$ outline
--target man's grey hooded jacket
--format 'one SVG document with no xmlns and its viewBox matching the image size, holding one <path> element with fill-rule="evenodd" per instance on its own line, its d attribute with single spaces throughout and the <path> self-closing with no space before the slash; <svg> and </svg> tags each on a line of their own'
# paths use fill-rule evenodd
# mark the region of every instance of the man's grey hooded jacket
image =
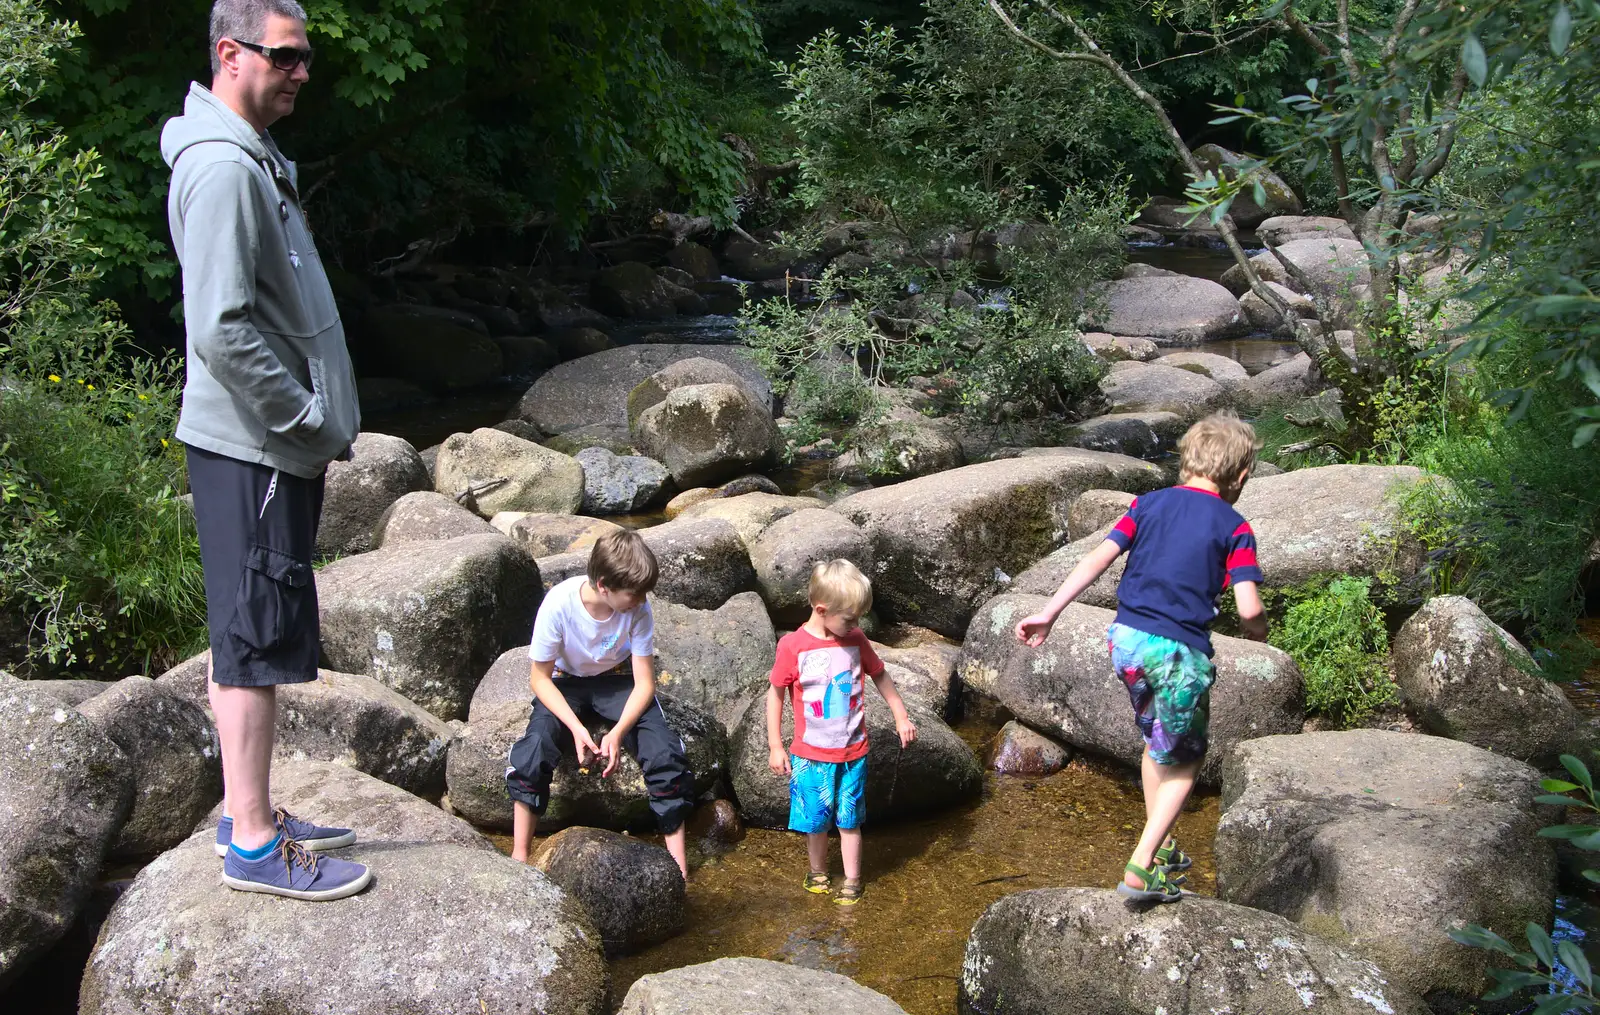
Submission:
<svg viewBox="0 0 1600 1015">
<path fill-rule="evenodd" d="M 338 311 L 299 202 L 295 169 L 268 139 L 200 84 L 192 84 L 182 115 L 167 121 L 161 136 L 162 157 L 173 170 L 168 205 L 170 229 L 181 266 L 189 370 L 176 437 L 185 444 L 242 461 L 260 463 L 307 479 L 320 475 L 329 461 L 345 457 L 360 428 L 359 410 L 353 372 Z"/>
</svg>

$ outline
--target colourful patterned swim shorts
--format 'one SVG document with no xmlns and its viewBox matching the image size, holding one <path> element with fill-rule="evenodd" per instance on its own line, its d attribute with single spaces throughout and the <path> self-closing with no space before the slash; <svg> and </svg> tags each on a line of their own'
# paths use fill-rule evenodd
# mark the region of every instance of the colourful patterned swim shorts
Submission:
<svg viewBox="0 0 1600 1015">
<path fill-rule="evenodd" d="M 1202 760 L 1208 748 L 1209 691 L 1215 679 L 1214 664 L 1200 651 L 1183 643 L 1113 622 L 1108 632 L 1112 665 L 1128 689 L 1137 724 L 1153 761 L 1162 765 L 1180 764 Z"/>
<path fill-rule="evenodd" d="M 831 822 L 841 829 L 849 830 L 861 827 L 865 816 L 866 756 L 847 762 L 822 762 L 791 755 L 790 806 L 789 828 L 796 832 L 815 833 L 827 831 Z"/>
</svg>

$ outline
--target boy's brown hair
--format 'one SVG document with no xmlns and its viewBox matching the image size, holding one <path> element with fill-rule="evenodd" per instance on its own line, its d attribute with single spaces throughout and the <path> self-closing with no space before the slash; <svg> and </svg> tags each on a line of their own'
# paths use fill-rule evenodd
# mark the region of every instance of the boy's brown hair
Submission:
<svg viewBox="0 0 1600 1015">
<path fill-rule="evenodd" d="M 808 588 L 808 600 L 814 606 L 823 605 L 834 611 L 847 611 L 859 618 L 869 612 L 873 603 L 873 593 L 870 580 L 850 561 L 841 558 L 815 564 Z"/>
<path fill-rule="evenodd" d="M 632 530 L 622 529 L 605 534 L 595 543 L 588 562 L 587 573 L 589 580 L 596 585 L 603 583 L 607 589 L 634 592 L 643 595 L 654 589 L 659 577 L 659 567 L 656 557 L 642 538 Z"/>
<path fill-rule="evenodd" d="M 1251 426 L 1231 411 L 1220 411 L 1212 414 L 1193 424 L 1178 443 L 1181 475 L 1202 477 L 1210 480 L 1226 491 L 1239 486 L 1239 477 L 1252 469 L 1262 443 Z"/>
</svg>

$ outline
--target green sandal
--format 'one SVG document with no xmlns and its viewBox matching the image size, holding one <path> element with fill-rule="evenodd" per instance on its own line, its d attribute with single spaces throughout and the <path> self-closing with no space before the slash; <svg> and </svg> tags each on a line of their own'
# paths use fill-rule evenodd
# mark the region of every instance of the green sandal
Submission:
<svg viewBox="0 0 1600 1015">
<path fill-rule="evenodd" d="M 835 904 L 842 906 L 853 906 L 859 902 L 864 892 L 864 885 L 859 879 L 855 880 L 847 879 L 836 894 L 833 900 Z"/>
<path fill-rule="evenodd" d="M 802 884 L 806 891 L 815 894 L 828 894 L 830 890 L 830 875 L 825 872 L 809 872 Z"/>
<path fill-rule="evenodd" d="M 1155 852 L 1154 865 L 1163 868 L 1169 872 L 1182 871 L 1190 869 L 1193 859 L 1177 848 L 1176 839 L 1169 837 L 1163 845 Z"/>
<path fill-rule="evenodd" d="M 1136 888 L 1127 884 L 1125 880 L 1119 883 L 1116 889 L 1118 893 L 1138 901 L 1164 903 L 1177 902 L 1182 896 L 1181 884 L 1184 879 L 1181 875 L 1170 875 L 1158 865 L 1152 870 L 1146 870 L 1130 862 L 1125 866 L 1125 871 L 1133 874 L 1143 882 L 1142 888 Z"/>
</svg>

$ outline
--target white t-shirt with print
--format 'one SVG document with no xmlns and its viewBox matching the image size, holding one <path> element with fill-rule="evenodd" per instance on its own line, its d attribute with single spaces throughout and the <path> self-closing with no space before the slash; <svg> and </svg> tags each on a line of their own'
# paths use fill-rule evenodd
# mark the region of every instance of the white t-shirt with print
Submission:
<svg viewBox="0 0 1600 1015">
<path fill-rule="evenodd" d="M 653 616 L 648 599 L 630 611 L 614 611 L 610 618 L 600 622 L 590 614 L 581 601 L 581 589 L 587 578 L 580 575 L 565 580 L 550 590 L 539 607 L 533 631 L 530 658 L 535 661 L 554 661 L 559 670 L 579 676 L 593 676 L 607 671 L 635 656 L 653 656 Z"/>
</svg>

